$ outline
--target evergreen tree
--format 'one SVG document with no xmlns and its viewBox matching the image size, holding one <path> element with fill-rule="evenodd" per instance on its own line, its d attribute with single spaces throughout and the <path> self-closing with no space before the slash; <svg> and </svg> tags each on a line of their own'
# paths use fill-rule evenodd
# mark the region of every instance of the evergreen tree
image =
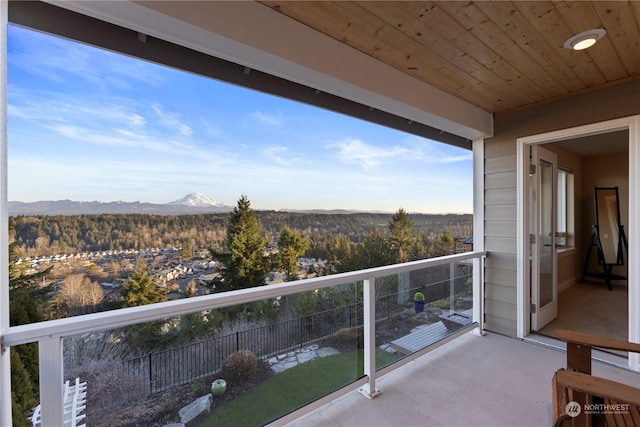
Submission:
<svg viewBox="0 0 640 427">
<path fill-rule="evenodd" d="M 418 234 L 415 239 L 411 247 L 411 259 L 416 260 L 423 259 L 427 257 L 427 248 L 424 241 L 422 234 Z"/>
<path fill-rule="evenodd" d="M 454 244 L 454 238 L 452 233 L 450 229 L 445 229 L 440 235 L 437 239 L 435 243 L 436 248 L 436 252 L 435 256 L 442 256 L 446 255 L 453 250 Z"/>
<path fill-rule="evenodd" d="M 143 260 L 139 260 L 136 266 L 129 276 L 129 279 L 123 283 L 121 291 L 121 300 L 124 307 L 133 307 L 161 302 L 166 300 L 166 293 L 158 287 L 157 278 L 150 274 L 147 268 L 146 264 Z"/>
<path fill-rule="evenodd" d="M 303 238 L 300 233 L 292 230 L 287 226 L 284 226 L 281 231 L 278 243 L 280 266 L 288 275 L 290 278 L 295 276 L 297 269 L 297 261 L 306 251 L 309 245 L 309 241 Z"/>
<path fill-rule="evenodd" d="M 182 246 L 179 252 L 179 256 L 181 261 L 187 261 L 192 259 L 193 257 L 193 250 L 190 242 L 189 241 L 185 241 L 182 245 Z"/>
<path fill-rule="evenodd" d="M 413 238 L 413 234 L 412 229 L 414 224 L 404 209 L 400 208 L 393 216 L 389 224 L 389 229 L 390 237 L 389 239 L 391 255 L 396 263 L 401 263 L 409 261 L 411 258 L 411 249 Z"/>
<path fill-rule="evenodd" d="M 50 269 L 33 274 L 26 274 L 26 266 L 15 262 L 18 257 L 17 242 L 11 242 L 9 246 L 9 294 L 10 304 L 9 311 L 10 325 L 14 326 L 38 322 L 44 320 L 43 313 L 47 305 L 47 293 L 51 290 L 51 286 L 43 286 L 39 285 Z M 11 348 L 11 400 L 15 425 L 26 425 L 24 421 L 29 412 L 38 402 L 39 390 L 38 379 L 39 375 L 38 348 L 37 343 L 32 343 Z M 13 231 L 11 226 L 9 232 Z"/>
<path fill-rule="evenodd" d="M 251 209 L 249 200 L 243 195 L 231 214 L 227 229 L 226 244 L 226 252 L 222 254 L 216 254 L 225 265 L 221 273 L 223 281 L 216 285 L 219 291 L 227 291 L 260 286 L 265 283 L 265 279 L 269 271 L 269 265 L 268 260 L 264 253 L 268 240 L 262 236 L 262 228 L 257 220 L 255 212 Z"/>
<path fill-rule="evenodd" d="M 325 268 L 325 273 L 332 274 L 338 272 L 350 271 L 345 265 L 355 252 L 355 244 L 347 237 L 343 234 L 332 234 L 327 237 L 324 249 L 326 252 L 327 264 Z"/>
<path fill-rule="evenodd" d="M 121 290 L 121 300 L 123 307 L 133 307 L 161 302 L 166 300 L 166 292 L 158 287 L 157 278 L 148 271 L 146 263 L 142 260 L 138 260 L 137 264 L 129 276 L 128 280 L 123 283 Z M 133 351 L 146 352 L 157 350 L 166 346 L 169 342 L 164 336 L 162 331 L 165 325 L 165 321 L 154 321 L 130 326 L 126 328 L 127 333 L 126 339 L 130 347 Z"/>
<path fill-rule="evenodd" d="M 387 265 L 394 263 L 394 255 L 391 251 L 389 246 L 387 237 L 378 228 L 367 235 L 363 243 L 358 246 L 357 254 L 358 264 L 351 266 L 351 270 L 363 269 Z"/>
<path fill-rule="evenodd" d="M 33 391 L 38 388 L 34 385 L 28 370 L 22 365 L 22 358 L 18 350 L 14 347 L 10 348 L 11 370 L 11 383 L 12 387 L 11 394 L 12 413 L 13 425 L 26 427 L 31 425 L 27 420 L 31 410 L 38 404 L 37 394 Z"/>
</svg>

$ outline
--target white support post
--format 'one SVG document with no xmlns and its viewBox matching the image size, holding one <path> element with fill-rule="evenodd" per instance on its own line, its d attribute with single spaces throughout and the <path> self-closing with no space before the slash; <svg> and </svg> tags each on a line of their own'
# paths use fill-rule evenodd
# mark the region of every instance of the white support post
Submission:
<svg viewBox="0 0 640 427">
<path fill-rule="evenodd" d="M 368 378 L 368 383 L 359 389 L 359 392 L 369 399 L 373 399 L 383 393 L 375 387 L 376 375 L 375 350 L 376 352 L 375 340 L 375 276 L 363 280 L 364 330 L 364 373 Z"/>
<path fill-rule="evenodd" d="M 0 426 L 12 426 L 11 389 L 11 377 L 10 354 L 9 348 L 5 347 L 3 338 L 6 331 L 10 327 L 9 316 L 8 249 L 8 206 L 7 167 L 7 39 L 8 1 L 0 1 L 0 8 Z"/>
<path fill-rule="evenodd" d="M 475 140 L 473 144 L 474 203 L 473 214 L 473 224 L 474 238 L 473 245 L 474 251 L 485 251 L 484 234 L 485 233 L 484 224 L 484 140 Z M 484 264 L 485 256 L 473 259 L 473 321 L 477 323 L 478 327 L 471 332 L 479 336 L 485 335 L 484 324 L 485 317 L 484 308 L 484 291 L 485 287 L 484 278 Z"/>
<path fill-rule="evenodd" d="M 62 338 L 58 337 L 54 337 L 39 341 L 39 367 L 40 389 L 40 396 L 42 420 L 42 426 L 64 426 L 64 421 L 63 409 L 64 403 L 64 395 Z"/>
</svg>

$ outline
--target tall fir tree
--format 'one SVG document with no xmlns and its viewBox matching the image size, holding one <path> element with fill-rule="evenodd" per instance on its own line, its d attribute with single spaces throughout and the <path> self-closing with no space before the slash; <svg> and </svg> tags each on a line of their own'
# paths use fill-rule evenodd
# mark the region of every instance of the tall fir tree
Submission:
<svg viewBox="0 0 640 427">
<path fill-rule="evenodd" d="M 12 241 L 9 245 L 9 291 L 10 307 L 9 311 L 10 325 L 15 326 L 37 322 L 44 320 L 48 302 L 47 294 L 51 291 L 52 286 L 43 284 L 43 279 L 48 273 L 50 269 L 33 274 L 26 274 L 26 264 L 19 264 L 15 262 L 18 257 L 17 243 Z M 11 348 L 11 400 L 14 425 L 27 425 L 25 417 L 38 402 L 39 390 L 38 379 L 39 375 L 38 348 L 37 343 L 31 343 Z M 9 233 L 12 234 L 13 229 L 10 225 Z"/>
<path fill-rule="evenodd" d="M 297 269 L 297 261 L 306 251 L 309 245 L 309 241 L 303 238 L 299 232 L 291 230 L 286 224 L 281 230 L 278 243 L 280 266 L 287 274 L 290 278 L 295 277 Z"/>
<path fill-rule="evenodd" d="M 247 196 L 243 195 L 231 214 L 227 229 L 226 244 L 226 253 L 216 255 L 225 265 L 225 269 L 221 272 L 223 281 L 216 285 L 218 291 L 228 291 L 259 286 L 263 285 L 269 270 L 269 261 L 265 254 L 265 249 L 268 242 L 267 238 L 263 237 L 262 228 L 258 221 L 255 213 L 251 208 Z"/>
<path fill-rule="evenodd" d="M 390 250 L 386 233 L 377 228 L 376 228 L 366 236 L 362 244 L 358 246 L 357 252 L 359 256 L 360 264 L 353 270 L 375 267 L 392 264 L 394 263 L 393 254 Z"/>
<path fill-rule="evenodd" d="M 148 271 L 146 264 L 143 260 L 139 260 L 134 269 L 130 274 L 128 280 L 123 283 L 121 291 L 121 300 L 124 307 L 133 307 L 161 302 L 166 300 L 166 292 L 158 287 L 157 278 Z"/>
<path fill-rule="evenodd" d="M 454 248 L 454 238 L 452 232 L 448 229 L 444 229 L 435 242 L 436 250 L 435 256 L 443 256 L 448 254 L 452 252 Z"/>
<path fill-rule="evenodd" d="M 188 240 L 183 243 L 181 248 L 179 252 L 180 261 L 187 261 L 192 259 L 193 257 L 193 249 L 190 242 Z"/>
<path fill-rule="evenodd" d="M 128 280 L 123 283 L 121 290 L 121 301 L 123 307 L 133 307 L 161 302 L 166 300 L 166 292 L 158 286 L 157 278 L 150 273 L 144 260 L 139 260 L 133 270 L 130 274 Z M 144 323 L 133 325 L 126 328 L 127 333 L 126 340 L 131 351 L 135 353 L 141 353 L 158 350 L 167 346 L 170 342 L 163 333 L 163 329 L 165 325 L 165 321 L 152 321 Z"/>
<path fill-rule="evenodd" d="M 389 231 L 390 235 L 389 239 L 391 255 L 394 261 L 399 263 L 408 262 L 411 258 L 411 249 L 413 238 L 413 228 L 414 224 L 404 209 L 400 208 L 393 216 L 389 223 Z"/>
<path fill-rule="evenodd" d="M 31 411 L 38 403 L 37 394 L 33 391 L 38 387 L 34 385 L 30 374 L 22 363 L 23 358 L 16 347 L 10 348 L 11 370 L 11 386 L 12 384 L 11 397 L 13 426 L 26 427 L 32 425 L 27 420 Z"/>
<path fill-rule="evenodd" d="M 340 272 L 350 271 L 348 266 L 344 265 L 349 263 L 347 261 L 352 258 L 356 250 L 356 245 L 348 237 L 343 234 L 330 234 L 326 239 L 323 245 L 323 249 L 326 253 L 327 264 L 324 268 L 324 274 L 332 274 Z"/>
</svg>

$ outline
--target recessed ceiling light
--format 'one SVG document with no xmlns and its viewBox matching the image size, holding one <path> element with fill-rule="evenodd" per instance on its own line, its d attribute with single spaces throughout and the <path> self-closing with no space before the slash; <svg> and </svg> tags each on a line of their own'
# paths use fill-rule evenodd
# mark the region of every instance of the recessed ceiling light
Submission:
<svg viewBox="0 0 640 427">
<path fill-rule="evenodd" d="M 564 47 L 568 49 L 577 50 L 582 50 L 588 48 L 592 46 L 606 34 L 606 30 L 602 29 L 591 29 L 578 34 L 570 38 L 564 43 Z"/>
</svg>

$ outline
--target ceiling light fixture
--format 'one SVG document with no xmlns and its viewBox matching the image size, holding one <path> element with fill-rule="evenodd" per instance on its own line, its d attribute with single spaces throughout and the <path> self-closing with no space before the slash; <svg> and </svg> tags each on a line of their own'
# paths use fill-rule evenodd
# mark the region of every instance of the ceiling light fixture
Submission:
<svg viewBox="0 0 640 427">
<path fill-rule="evenodd" d="M 606 34 L 606 30 L 602 29 L 592 29 L 580 33 L 570 38 L 564 43 L 564 47 L 568 49 L 575 50 L 583 50 L 592 46 Z"/>
</svg>

